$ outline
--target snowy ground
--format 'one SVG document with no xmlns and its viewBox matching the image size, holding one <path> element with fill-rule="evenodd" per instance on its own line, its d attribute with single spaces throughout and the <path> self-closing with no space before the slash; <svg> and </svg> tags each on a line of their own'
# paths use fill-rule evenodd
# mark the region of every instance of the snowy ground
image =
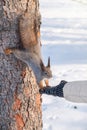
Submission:
<svg viewBox="0 0 87 130">
<path fill-rule="evenodd" d="M 50 81 L 50 85 L 56 85 L 63 79 L 68 81 L 83 80 L 87 80 L 87 4 L 86 0 L 83 1 L 79 0 L 40 0 L 40 8 L 42 16 L 42 26 L 41 30 L 42 42 L 43 46 L 42 47 L 43 58 L 46 64 L 47 60 L 47 57 L 50 56 L 51 58 L 51 62 L 53 74 L 53 78 Z M 82 103 L 84 104 L 73 103 L 60 98 L 51 96 L 43 95 L 43 130 L 87 130 L 87 104 Z"/>
</svg>

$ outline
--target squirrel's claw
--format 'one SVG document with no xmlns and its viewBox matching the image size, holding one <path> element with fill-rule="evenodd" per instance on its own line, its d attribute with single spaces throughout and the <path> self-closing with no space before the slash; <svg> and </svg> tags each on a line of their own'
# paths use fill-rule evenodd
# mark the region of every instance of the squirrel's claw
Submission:
<svg viewBox="0 0 87 130">
<path fill-rule="evenodd" d="M 8 55 L 12 53 L 12 49 L 10 48 L 8 48 L 4 50 L 4 52 L 7 56 Z"/>
</svg>

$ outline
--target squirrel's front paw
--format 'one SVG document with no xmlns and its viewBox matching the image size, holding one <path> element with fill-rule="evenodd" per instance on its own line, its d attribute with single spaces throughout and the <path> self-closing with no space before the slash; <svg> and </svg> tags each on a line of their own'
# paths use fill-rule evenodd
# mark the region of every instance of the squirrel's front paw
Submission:
<svg viewBox="0 0 87 130">
<path fill-rule="evenodd" d="M 39 87 L 40 89 L 44 88 L 44 83 L 42 79 L 39 83 Z"/>
<path fill-rule="evenodd" d="M 10 48 L 8 48 L 4 50 L 5 54 L 8 55 L 12 53 L 14 51 Z"/>
<path fill-rule="evenodd" d="M 49 87 L 49 80 L 47 79 L 43 80 L 45 81 L 46 87 Z"/>
<path fill-rule="evenodd" d="M 41 80 L 39 83 L 39 88 L 41 89 L 45 87 L 50 87 L 49 84 L 49 80 L 47 79 L 43 79 L 45 80 Z"/>
</svg>

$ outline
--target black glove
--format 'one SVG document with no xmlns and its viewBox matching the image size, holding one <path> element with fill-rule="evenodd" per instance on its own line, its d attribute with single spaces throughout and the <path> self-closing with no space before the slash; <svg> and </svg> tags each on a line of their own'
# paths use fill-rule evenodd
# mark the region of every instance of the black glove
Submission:
<svg viewBox="0 0 87 130">
<path fill-rule="evenodd" d="M 54 87 L 49 87 L 51 86 L 47 87 L 43 87 L 45 88 L 39 90 L 40 94 L 46 94 L 55 96 L 64 97 L 63 94 L 63 89 L 64 85 L 68 82 L 63 80 L 62 80 L 59 85 L 58 85 Z"/>
</svg>

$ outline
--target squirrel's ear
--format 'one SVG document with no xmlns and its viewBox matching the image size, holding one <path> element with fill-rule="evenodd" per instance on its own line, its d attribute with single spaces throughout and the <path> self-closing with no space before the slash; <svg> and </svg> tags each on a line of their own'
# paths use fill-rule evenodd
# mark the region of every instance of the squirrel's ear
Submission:
<svg viewBox="0 0 87 130">
<path fill-rule="evenodd" d="M 47 67 L 51 68 L 50 67 L 50 57 L 48 57 L 48 62 Z"/>
<path fill-rule="evenodd" d="M 45 70 L 45 67 L 43 61 L 41 59 L 40 63 L 41 69 L 44 70 Z"/>
</svg>

